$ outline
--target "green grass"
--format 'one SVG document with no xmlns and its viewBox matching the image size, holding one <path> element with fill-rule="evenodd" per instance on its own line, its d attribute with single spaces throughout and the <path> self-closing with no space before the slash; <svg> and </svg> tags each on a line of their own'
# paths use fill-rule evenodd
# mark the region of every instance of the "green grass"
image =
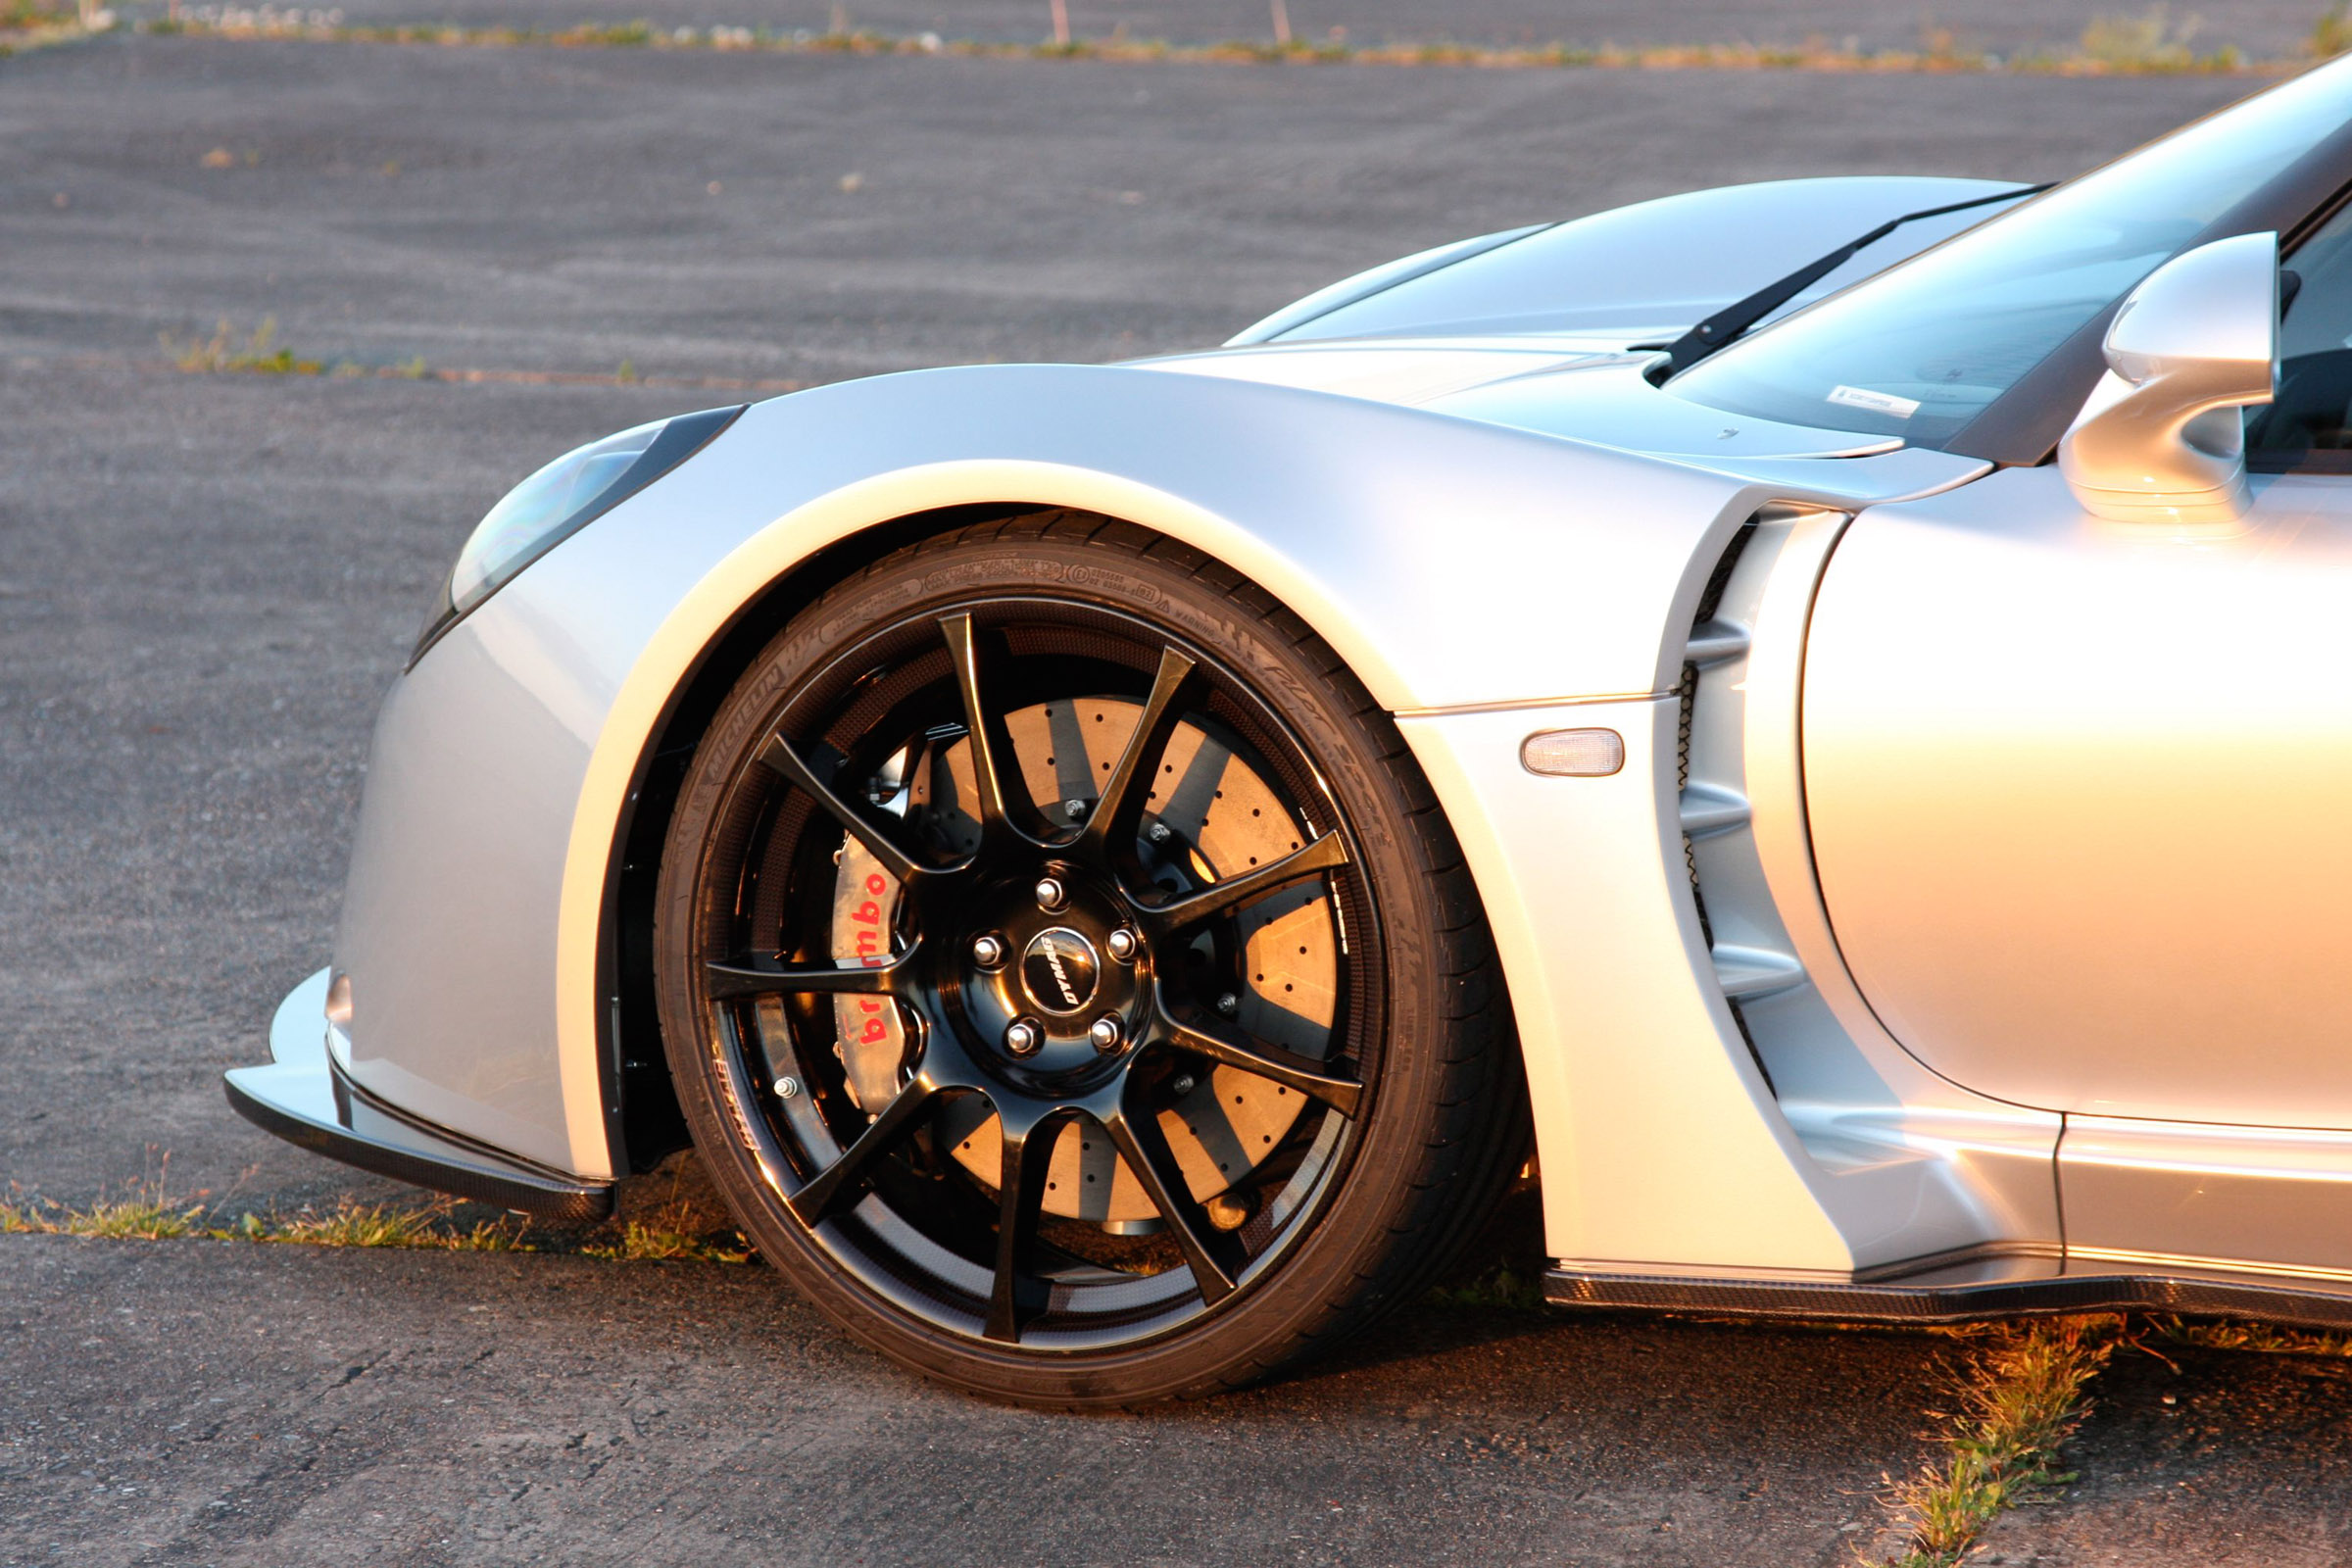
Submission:
<svg viewBox="0 0 2352 1568">
<path fill-rule="evenodd" d="M 1504 1261 L 1475 1275 L 1434 1287 L 1427 1294 L 1426 1299 L 1433 1304 L 1450 1307 L 1527 1311 L 1544 1310 L 1545 1303 L 1540 1271 L 1525 1272 Z"/>
<path fill-rule="evenodd" d="M 368 365 L 347 358 L 331 361 L 300 355 L 276 341 L 277 325 L 274 317 L 268 317 L 240 341 L 228 321 L 222 319 L 210 337 L 181 337 L 172 332 L 159 333 L 159 342 L 177 369 L 189 373 L 242 373 L 347 378 L 369 377 L 422 380 L 433 374 L 421 354 L 391 365 Z M 231 168 L 237 161 L 222 148 L 205 159 L 206 168 Z M 637 378 L 626 361 L 617 381 L 628 384 Z"/>
<path fill-rule="evenodd" d="M 172 1197 L 169 1189 L 170 1152 L 157 1153 L 150 1148 L 150 1168 L 137 1179 L 123 1182 L 119 1197 L 103 1197 L 78 1209 L 25 1194 L 15 1182 L 10 1185 L 11 1200 L 0 1203 L 0 1232 L 74 1235 L 113 1239 L 171 1240 L 199 1234 L 206 1212 L 207 1191 Z"/>
<path fill-rule="evenodd" d="M 2082 1388 L 2106 1364 L 2119 1339 L 2121 1319 L 2080 1316 L 2000 1327 L 1970 1336 L 1980 1347 L 1953 1386 L 1957 1409 L 1945 1414 L 1947 1456 L 1896 1488 L 1889 1501 L 1910 1526 L 1907 1548 L 1893 1568 L 1955 1568 L 1999 1514 L 2021 1502 L 2047 1499 L 2075 1477 L 2060 1468 L 2060 1447 L 2085 1415 Z"/>
<path fill-rule="evenodd" d="M 2237 1321 L 2193 1322 L 2175 1317 L 2158 1317 L 2148 1323 L 2149 1334 L 2162 1343 L 2179 1346 L 2259 1353 L 2291 1354 L 2332 1358 L 2352 1358 L 2352 1334 L 2320 1332 Z"/>
<path fill-rule="evenodd" d="M 315 25 L 290 17 L 229 24 L 181 17 L 170 29 L 224 37 L 298 37 L 332 41 L 492 47 L 526 45 L 578 48 L 734 49 L 809 54 L 905 55 L 1048 59 L 1116 63 L 1407 66 L 1520 68 L 1782 70 L 1843 72 L 2003 72 L 2017 74 L 2112 74 L 2201 73 L 2277 74 L 2339 51 L 2352 37 L 2342 7 L 2319 17 L 2305 50 L 2292 60 L 2254 60 L 2230 45 L 2201 51 L 2193 45 L 2200 23 L 2159 6 L 2097 16 L 2072 47 L 2005 56 L 1959 48 L 1950 29 L 1924 27 L 1920 46 L 1904 49 L 1842 47 L 1816 38 L 1799 45 L 1767 47 L 1744 43 L 1631 47 L 1547 44 L 1494 48 L 1446 42 L 1355 45 L 1337 34 L 1324 40 L 1231 39 L 1206 45 L 1181 45 L 1124 35 L 1024 44 L 946 40 L 931 32 L 901 36 L 840 26 L 821 32 L 732 26 L 656 28 L 645 21 L 585 24 L 560 28 L 434 24 Z"/>
<path fill-rule="evenodd" d="M 305 1209 L 290 1215 L 245 1213 L 232 1228 L 209 1230 L 208 1235 L 256 1241 L 326 1247 L 384 1248 L 477 1251 L 534 1250 L 524 1240 L 527 1227 L 516 1215 L 477 1220 L 469 1226 L 455 1218 L 456 1200 L 442 1200 L 420 1205 L 387 1203 L 362 1204 L 345 1198 L 324 1213 Z"/>
<path fill-rule="evenodd" d="M 2169 74 L 2192 71 L 2233 70 L 2241 63 L 2239 53 L 2230 46 L 2200 55 L 2191 45 L 2201 24 L 2194 15 L 2175 20 L 2166 4 L 2158 3 L 2137 14 L 2104 14 L 2094 17 L 2081 35 L 2077 51 L 2082 58 L 2115 74 Z"/>
<path fill-rule="evenodd" d="M 2348 6 L 2340 0 L 2320 16 L 2307 39 L 2306 49 L 2313 58 L 2321 60 L 2329 59 L 2352 46 L 2352 16 L 2348 16 Z"/>
<path fill-rule="evenodd" d="M 119 20 L 114 12 L 95 5 L 85 7 L 67 0 L 0 0 L 0 60 L 20 51 L 76 41 L 116 26 Z"/>
<path fill-rule="evenodd" d="M 620 1214 L 601 1228 L 579 1248 L 587 1255 L 622 1262 L 693 1262 L 742 1264 L 756 1256 L 747 1241 L 736 1231 L 714 1193 L 699 1177 L 699 1168 L 682 1155 L 668 1163 L 669 1188 L 659 1205 L 646 1214 Z M 698 1177 L 690 1186 L 689 1175 Z"/>
<path fill-rule="evenodd" d="M 591 1242 L 581 1248 L 582 1254 L 621 1262 L 662 1262 L 681 1261 L 739 1264 L 751 1261 L 755 1254 L 738 1235 L 734 1247 L 706 1235 L 631 1220 L 620 1224 L 617 1235 L 608 1240 Z"/>
<path fill-rule="evenodd" d="M 177 1206 L 155 1196 L 140 1195 L 121 1200 L 102 1200 L 78 1209 L 35 1200 L 0 1205 L 0 1233 L 65 1234 L 115 1239 L 170 1240 L 196 1234 L 201 1228 L 204 1205 Z"/>
<path fill-rule="evenodd" d="M 199 1239 L 338 1248 L 369 1248 L 486 1252 L 529 1251 L 578 1255 L 618 1262 L 746 1263 L 756 1254 L 732 1227 L 693 1208 L 674 1180 L 667 1204 L 656 1214 L 585 1227 L 541 1227 L 520 1215 L 501 1213 L 452 1198 L 366 1203 L 345 1197 L 326 1208 L 252 1210 L 206 1202 L 209 1193 L 171 1197 L 161 1171 L 125 1185 L 122 1194 L 78 1205 L 27 1195 L 16 1187 L 0 1205 L 0 1234 L 38 1234 L 124 1240 Z"/>
<path fill-rule="evenodd" d="M 234 344 L 230 324 L 223 318 L 213 337 L 180 339 L 169 332 L 159 334 L 159 342 L 180 370 L 193 373 L 220 372 L 317 375 L 327 369 L 323 362 L 298 357 L 291 349 L 275 345 L 276 320 L 266 317 L 241 345 Z M 223 156 L 214 167 L 229 167 L 234 161 Z"/>
</svg>

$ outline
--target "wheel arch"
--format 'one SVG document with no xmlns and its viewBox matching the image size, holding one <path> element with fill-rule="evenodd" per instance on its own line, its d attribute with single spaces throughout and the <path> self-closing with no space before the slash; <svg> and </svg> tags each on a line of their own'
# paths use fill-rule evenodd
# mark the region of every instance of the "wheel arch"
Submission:
<svg viewBox="0 0 2352 1568">
<path fill-rule="evenodd" d="M 1201 548 L 1199 525 L 1172 532 L 1169 500 L 1127 494 L 1120 514 L 1068 503 L 1073 490 L 1100 494 L 1107 475 L 1031 475 L 1023 486 L 1027 500 L 958 500 L 876 516 L 785 565 L 751 590 L 687 662 L 641 746 L 608 852 L 603 911 L 597 935 L 598 1062 L 612 1168 L 617 1175 L 643 1171 L 690 1143 L 662 1046 L 653 991 L 652 917 L 654 894 L 678 787 L 699 743 L 727 693 L 791 618 L 840 584 L 909 545 L 978 524 L 1057 514 L 1168 540 L 1265 588 L 1227 554 Z M 1378 690 L 1347 647 L 1371 648 L 1369 633 L 1339 606 L 1318 602 L 1319 617 L 1301 615 L 1368 690 Z M 1428 785 L 1450 831 L 1453 808 L 1415 758 L 1411 764 Z M 1377 672 L 1393 688 L 1396 673 L 1384 667 Z M 1289 599 L 1274 595 L 1287 611 L 1300 612 Z"/>
<path fill-rule="evenodd" d="M 606 877 L 606 902 L 598 936 L 598 1062 L 612 1168 L 616 1174 L 642 1173 L 690 1142 L 663 1054 L 653 990 L 651 927 L 656 886 L 680 780 L 721 702 L 770 640 L 798 613 L 838 584 L 905 546 L 977 522 L 1034 512 L 1034 506 L 1006 503 L 949 505 L 881 520 L 817 550 L 758 589 L 709 639 L 678 682 L 640 750 L 631 784 L 613 829 Z"/>
<path fill-rule="evenodd" d="M 682 760 L 731 683 L 791 614 L 844 578 L 912 540 L 976 520 L 1054 509 L 1088 514 L 1167 537 L 1252 581 L 1309 625 L 1387 710 L 1567 693 L 1654 690 L 1674 614 L 1595 588 L 1573 564 L 1629 564 L 1667 602 L 1698 592 L 1680 583 L 1709 536 L 1735 527 L 1739 481 L 1481 423 L 1286 388 L 1221 384 L 1139 369 L 1023 367 L 916 373 L 832 387 L 757 407 L 707 455 L 518 581 L 527 595 L 650 518 L 711 514 L 704 570 L 654 619 L 612 692 L 578 799 L 559 913 L 556 1040 L 572 1062 L 591 1040 L 606 1147 L 615 1173 L 641 1166 L 682 1138 L 646 989 L 649 894 Z M 1545 568 L 1590 609 L 1579 636 L 1561 637 L 1535 612 Z M 803 467 L 808 451 L 844 452 L 846 464 L 778 514 L 778 470 Z M 1574 488 L 1592 499 L 1567 527 L 1544 495 Z M 1446 633 L 1501 602 L 1500 616 L 1475 634 Z M 625 549 L 592 570 L 607 582 L 627 572 Z M 1490 550 L 1536 569 L 1493 574 Z M 1633 480 L 1641 486 L 1640 532 L 1626 527 Z M 576 1127 L 583 1074 L 565 1071 Z M 1463 803 L 1439 796 L 1449 822 Z M 1682 525 L 1659 529 L 1661 507 Z"/>
</svg>

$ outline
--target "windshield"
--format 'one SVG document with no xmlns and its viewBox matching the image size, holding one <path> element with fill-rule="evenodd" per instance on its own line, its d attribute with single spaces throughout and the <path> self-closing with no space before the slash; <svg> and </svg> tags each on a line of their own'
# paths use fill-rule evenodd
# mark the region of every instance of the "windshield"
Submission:
<svg viewBox="0 0 2352 1568">
<path fill-rule="evenodd" d="M 2149 145 L 1726 349 L 1667 381 L 1669 392 L 1708 406 L 1799 425 L 1899 436 L 1916 445 L 1939 446 L 2098 313 L 2326 135 L 2352 120 L 2352 58 L 2305 74 Z"/>
</svg>

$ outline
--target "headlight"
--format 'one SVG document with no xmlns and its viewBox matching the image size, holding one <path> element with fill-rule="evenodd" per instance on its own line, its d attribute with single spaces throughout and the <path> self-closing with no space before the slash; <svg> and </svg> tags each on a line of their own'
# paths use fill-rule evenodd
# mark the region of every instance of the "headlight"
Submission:
<svg viewBox="0 0 2352 1568">
<path fill-rule="evenodd" d="M 451 571 L 441 601 L 411 658 L 411 665 L 436 641 L 498 589 L 564 538 L 656 481 L 706 445 L 742 413 L 744 405 L 687 415 L 642 425 L 576 449 L 530 475 L 492 508 L 466 541 Z"/>
</svg>

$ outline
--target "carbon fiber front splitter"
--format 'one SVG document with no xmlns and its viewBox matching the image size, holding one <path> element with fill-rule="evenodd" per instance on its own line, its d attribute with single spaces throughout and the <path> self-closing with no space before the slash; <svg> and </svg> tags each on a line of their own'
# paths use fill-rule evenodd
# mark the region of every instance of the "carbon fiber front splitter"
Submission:
<svg viewBox="0 0 2352 1568">
<path fill-rule="evenodd" d="M 557 1220 L 586 1222 L 608 1217 L 614 1201 L 612 1184 L 584 1181 L 500 1153 L 431 1125 L 374 1098 L 340 1074 L 326 1047 L 323 1004 L 330 977 L 323 968 L 289 994 L 276 1010 L 270 1030 L 271 1063 L 227 1071 L 223 1083 L 229 1102 L 240 1114 L 282 1139 L 359 1168 L 469 1199 Z"/>
</svg>

